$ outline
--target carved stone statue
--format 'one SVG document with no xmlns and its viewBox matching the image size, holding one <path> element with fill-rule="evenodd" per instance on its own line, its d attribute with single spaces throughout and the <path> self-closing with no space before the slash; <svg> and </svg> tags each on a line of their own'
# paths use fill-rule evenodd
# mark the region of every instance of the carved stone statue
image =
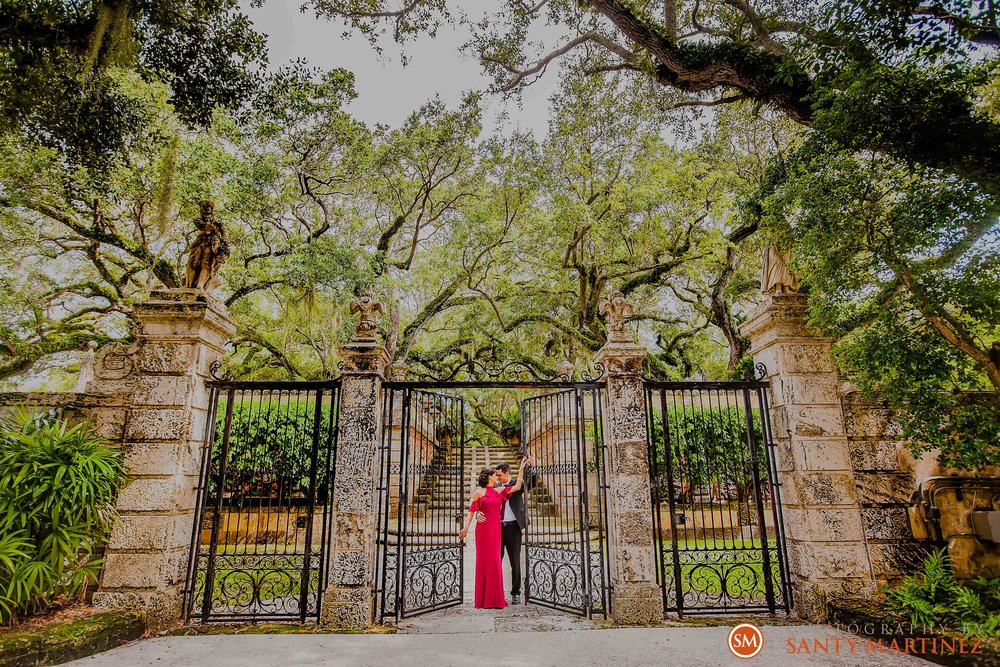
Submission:
<svg viewBox="0 0 1000 667">
<path fill-rule="evenodd" d="M 788 267 L 791 256 L 791 245 L 782 250 L 775 243 L 770 243 L 764 254 L 761 288 L 762 293 L 766 295 L 783 294 L 795 294 L 799 292 L 799 283 Z"/>
<path fill-rule="evenodd" d="M 193 222 L 198 230 L 198 235 L 190 246 L 184 285 L 189 288 L 200 289 L 210 292 L 217 288 L 220 282 L 217 276 L 219 270 L 230 254 L 230 250 L 226 233 L 221 221 L 216 220 L 214 213 L 214 205 L 212 201 L 205 200 L 200 203 L 200 216 Z"/>
<path fill-rule="evenodd" d="M 359 298 L 350 304 L 350 314 L 362 313 L 356 327 L 355 335 L 352 340 L 357 341 L 377 341 L 378 326 L 375 317 L 377 313 L 386 314 L 386 309 L 382 302 L 375 300 L 372 287 L 367 287 Z"/>
<path fill-rule="evenodd" d="M 615 289 L 609 294 L 608 299 L 600 304 L 599 315 L 607 316 L 608 342 L 617 343 L 629 343 L 633 342 L 631 333 L 627 326 L 627 318 L 632 317 L 635 313 L 633 304 L 626 299 L 621 291 Z"/>
</svg>

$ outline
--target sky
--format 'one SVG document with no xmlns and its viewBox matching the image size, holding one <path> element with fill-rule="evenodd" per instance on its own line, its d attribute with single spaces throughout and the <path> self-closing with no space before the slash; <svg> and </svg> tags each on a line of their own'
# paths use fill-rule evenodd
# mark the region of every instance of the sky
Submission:
<svg viewBox="0 0 1000 667">
<path fill-rule="evenodd" d="M 342 24 L 317 18 L 313 13 L 300 13 L 301 0 L 270 0 L 259 8 L 253 8 L 248 0 L 243 0 L 244 10 L 261 32 L 267 35 L 271 66 L 276 69 L 296 58 L 305 59 L 310 65 L 324 69 L 342 67 L 355 72 L 358 97 L 347 109 L 355 117 L 369 124 L 382 123 L 397 126 L 414 110 L 437 94 L 451 107 L 457 106 L 466 90 L 485 90 L 490 83 L 476 60 L 458 52 L 469 36 L 461 27 L 442 26 L 435 39 L 415 39 L 401 47 L 388 38 L 382 40 L 383 55 L 379 54 L 364 36 L 355 35 L 344 40 Z M 554 70 L 529 87 L 522 96 L 520 108 L 516 101 L 496 96 L 486 99 L 485 131 L 501 128 L 501 112 L 506 111 L 510 119 L 508 128 L 531 129 L 540 139 L 546 131 L 548 98 L 555 90 L 557 79 Z M 455 4 L 471 8 L 482 0 L 465 0 Z M 404 67 L 399 56 L 403 47 L 410 61 Z"/>
</svg>

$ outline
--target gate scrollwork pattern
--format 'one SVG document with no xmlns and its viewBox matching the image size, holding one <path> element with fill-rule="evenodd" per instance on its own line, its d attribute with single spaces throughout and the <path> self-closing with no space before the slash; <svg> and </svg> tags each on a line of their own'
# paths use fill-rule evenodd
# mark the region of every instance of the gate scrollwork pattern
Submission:
<svg viewBox="0 0 1000 667">
<path fill-rule="evenodd" d="M 462 596 L 461 580 L 462 576 L 460 546 L 432 550 L 422 549 L 408 552 L 405 556 L 404 604 L 407 609 L 432 608 L 448 603 Z"/>
</svg>

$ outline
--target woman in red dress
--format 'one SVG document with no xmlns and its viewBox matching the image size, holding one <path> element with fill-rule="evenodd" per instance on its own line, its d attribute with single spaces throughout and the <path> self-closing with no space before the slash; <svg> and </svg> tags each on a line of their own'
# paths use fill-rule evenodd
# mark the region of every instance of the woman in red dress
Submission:
<svg viewBox="0 0 1000 667">
<path fill-rule="evenodd" d="M 503 575 L 501 563 L 501 514 L 503 502 L 523 486 L 520 476 L 513 486 L 502 488 L 499 492 L 495 489 L 498 480 L 494 468 L 484 468 L 479 475 L 478 484 L 481 488 L 474 493 L 465 525 L 459 533 L 459 537 L 464 540 L 468 532 L 470 524 L 477 512 L 482 512 L 485 518 L 477 523 L 475 533 L 476 559 L 475 608 L 502 608 L 507 606 L 504 590 Z"/>
</svg>

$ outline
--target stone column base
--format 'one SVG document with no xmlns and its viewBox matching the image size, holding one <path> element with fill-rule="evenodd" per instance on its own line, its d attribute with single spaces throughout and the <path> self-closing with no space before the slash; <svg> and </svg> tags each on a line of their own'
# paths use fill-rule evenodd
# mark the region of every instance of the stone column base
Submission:
<svg viewBox="0 0 1000 667">
<path fill-rule="evenodd" d="M 623 582 L 615 585 L 612 595 L 611 606 L 613 620 L 620 625 L 638 625 L 645 626 L 659 624 L 663 619 L 663 610 L 662 595 L 660 589 L 657 585 L 647 582 Z"/>
<path fill-rule="evenodd" d="M 856 580 L 841 582 L 814 582 L 802 580 L 793 583 L 794 595 L 794 607 L 791 614 L 799 619 L 822 624 L 828 620 L 828 601 L 840 598 L 870 598 L 876 595 L 877 591 L 875 586 L 861 583 Z"/>
<path fill-rule="evenodd" d="M 348 630 L 362 630 L 371 626 L 371 620 L 373 605 L 372 589 L 366 587 L 354 588 L 348 588 L 328 587 L 322 603 L 320 618 L 320 624 L 325 627 Z"/>
<path fill-rule="evenodd" d="M 96 608 L 111 611 L 118 611 L 127 610 L 131 611 L 140 610 L 146 613 L 147 627 L 150 632 L 155 632 L 174 627 L 181 616 L 182 600 L 180 596 L 160 591 L 99 591 L 94 593 L 92 603 Z"/>
</svg>

